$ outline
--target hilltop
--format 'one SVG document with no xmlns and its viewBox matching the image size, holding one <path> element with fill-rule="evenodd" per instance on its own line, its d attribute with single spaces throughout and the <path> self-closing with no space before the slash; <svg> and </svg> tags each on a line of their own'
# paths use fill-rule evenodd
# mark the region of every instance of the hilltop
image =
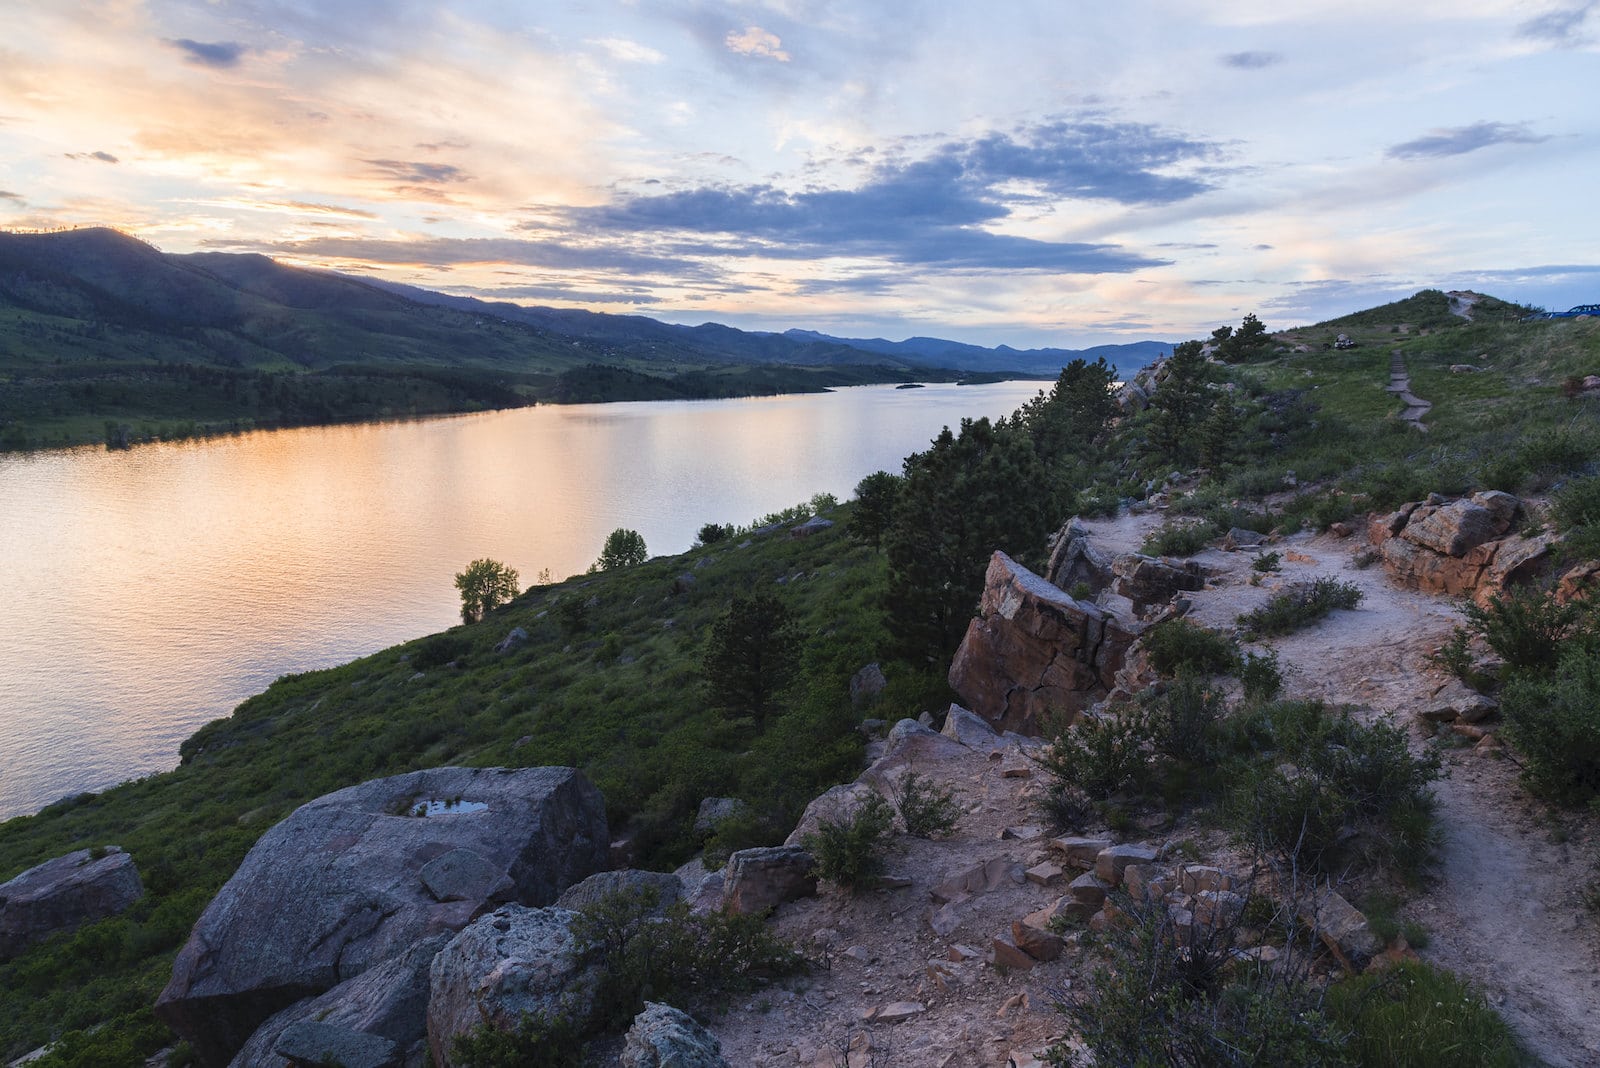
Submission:
<svg viewBox="0 0 1600 1068">
<path fill-rule="evenodd" d="M 1039 974 L 977 955 L 931 970 L 927 891 L 959 861 L 1054 864 L 1051 833 L 1150 845 L 1154 858 L 1243 873 L 1273 827 L 1238 821 L 1310 797 L 1331 807 L 1281 822 L 1322 836 L 1302 861 L 1347 894 L 1396 966 L 1457 969 L 1496 996 L 1455 995 L 1479 1023 L 1502 1013 L 1553 1064 L 1593 1055 L 1578 983 L 1594 938 L 1592 767 L 1560 779 L 1561 754 L 1584 751 L 1543 734 L 1564 693 L 1586 693 L 1594 621 L 1583 606 L 1600 544 L 1600 388 L 1599 320 L 1522 321 L 1487 298 L 1427 291 L 1395 305 L 1272 335 L 1233 364 L 1204 360 L 1198 341 L 1134 376 L 1112 404 L 1098 371 L 1079 365 L 1002 427 L 979 422 L 938 438 L 897 476 L 864 480 L 853 503 L 821 501 L 737 531 L 710 530 L 691 552 L 531 589 L 483 619 L 334 668 L 286 677 L 186 742 L 180 768 L 0 825 L 0 880 L 73 849 L 121 845 L 138 863 L 149 893 L 126 914 L 50 940 L 0 967 L 0 1057 L 61 1041 L 40 1064 L 135 1064 L 173 1039 L 149 1010 L 197 916 L 262 833 L 312 797 L 375 777 L 442 765 L 581 768 L 602 790 L 619 860 L 658 871 L 784 840 L 827 788 L 856 780 L 884 743 L 866 739 L 902 717 L 939 724 L 952 702 L 1004 695 L 996 719 L 1027 728 L 1031 694 L 1056 684 L 1070 721 L 1030 720 L 1086 764 L 1047 768 L 979 755 L 920 766 L 964 801 L 955 838 L 909 848 L 892 870 L 914 884 L 853 899 L 836 889 L 779 909 L 775 930 L 836 945 L 835 970 L 804 990 L 742 1000 L 722 1025 L 728 1050 L 785 1064 L 831 1040 L 764 1009 L 811 997 L 843 1034 L 911 1049 L 914 1029 L 881 1012 L 915 997 L 948 1050 L 987 1065 L 1054 1041 L 1083 1020 L 1053 1010 L 1061 979 L 1109 998 L 1082 914 L 1054 934 L 1069 947 Z M 1101 646 L 1012 661 L 974 689 L 973 614 L 999 549 L 1040 577 L 1019 586 L 1074 607 Z M 798 645 L 794 678 L 758 713 L 719 708 L 706 650 L 736 599 L 770 592 L 787 610 Z M 1532 649 L 1568 651 L 1576 659 L 1527 667 L 1499 651 L 1516 618 L 1453 636 L 1492 595 L 1522 592 L 1529 611 L 1567 620 Z M 1065 892 L 1010 879 L 973 906 L 966 934 L 993 955 L 994 926 Z M 1136 734 L 1198 686 L 1209 692 L 1194 745 Z M 1339 992 L 1347 965 L 1303 937 L 1292 912 L 1276 950 L 1308 942 L 1316 982 Z M 1096 774 L 1092 743 L 1131 738 L 1132 781 Z M 1354 588 L 1357 601 L 1317 619 L 1306 588 L 1317 577 Z M 740 800 L 747 816 L 694 829 L 703 800 Z M 1429 411 L 1410 422 L 1390 384 L 1397 365 Z M 1280 602 L 1289 631 L 1253 630 L 1242 616 Z M 1573 705 L 1573 738 L 1600 736 L 1588 698 Z M 858 681 L 875 662 L 887 683 L 875 698 Z M 1423 1032 L 1420 1017 L 1401 1017 L 1397 1041 Z M 790 531 L 813 509 L 835 525 Z M 1448 783 L 1429 782 L 1430 761 L 1452 767 Z M 1561 608 L 1546 593 L 1560 584 L 1577 608 Z M 1561 938 L 1527 916 L 1559 917 Z"/>
<path fill-rule="evenodd" d="M 706 398 L 806 392 L 873 382 L 958 381 L 976 371 L 991 376 L 1053 375 L 1075 354 L 1066 349 L 1023 353 L 943 343 L 937 351 L 918 344 L 856 343 L 817 335 L 748 332 L 712 323 L 683 327 L 646 318 L 488 302 L 332 272 L 289 266 L 260 255 L 215 253 L 170 255 L 112 229 L 91 228 L 44 234 L 0 233 L 0 449 L 97 442 L 117 445 L 256 427 L 310 424 L 553 403 Z M 1158 342 L 1109 353 L 1131 368 Z"/>
</svg>

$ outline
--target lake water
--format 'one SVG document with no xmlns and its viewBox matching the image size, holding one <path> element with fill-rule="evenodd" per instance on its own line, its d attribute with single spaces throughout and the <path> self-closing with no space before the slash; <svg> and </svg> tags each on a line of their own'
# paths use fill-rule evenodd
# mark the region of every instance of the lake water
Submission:
<svg viewBox="0 0 1600 1068">
<path fill-rule="evenodd" d="M 330 666 L 455 624 L 460 608 L 452 576 L 473 558 L 491 557 L 517 568 L 526 587 L 546 568 L 558 579 L 586 569 L 616 526 L 639 530 L 653 555 L 684 551 L 705 522 L 745 523 L 826 490 L 845 500 L 862 477 L 880 468 L 898 472 L 902 458 L 963 417 L 1006 415 L 1041 388 L 1036 381 L 977 386 L 857 387 L 832 393 L 742 400 L 547 407 L 405 422 L 263 432 L 114 453 L 94 448 L 0 457 L 0 818 L 31 812 L 57 798 L 174 767 L 180 741 L 286 673 Z"/>
</svg>

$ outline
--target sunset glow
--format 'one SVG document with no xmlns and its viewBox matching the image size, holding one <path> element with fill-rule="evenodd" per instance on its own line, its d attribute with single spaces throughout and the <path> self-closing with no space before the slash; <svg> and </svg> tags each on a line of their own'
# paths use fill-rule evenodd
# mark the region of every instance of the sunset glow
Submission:
<svg viewBox="0 0 1600 1068">
<path fill-rule="evenodd" d="M 770 329 L 803 327 L 849 336 L 932 334 L 987 344 L 1041 345 L 1190 336 L 1254 309 L 1274 327 L 1312 321 L 1432 286 L 1479 289 L 1524 302 L 1563 308 L 1600 294 L 1592 188 L 1599 166 L 1600 4 L 1563 2 L 1208 4 L 855 4 L 778 0 L 553 5 L 107 0 L 101 3 L 8 4 L 0 53 L 0 228 L 115 225 L 170 251 L 250 252 L 486 298 Z"/>
</svg>

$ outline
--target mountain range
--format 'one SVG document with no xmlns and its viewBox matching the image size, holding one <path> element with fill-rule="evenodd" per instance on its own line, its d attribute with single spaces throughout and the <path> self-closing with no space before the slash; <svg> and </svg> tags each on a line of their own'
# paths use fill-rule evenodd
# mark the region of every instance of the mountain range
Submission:
<svg viewBox="0 0 1600 1068">
<path fill-rule="evenodd" d="M 257 254 L 206 253 L 168 254 L 114 229 L 89 228 L 51 233 L 0 233 L 0 447 L 73 444 L 113 435 L 138 440 L 253 426 L 298 424 L 558 402 L 714 397 L 804 391 L 871 382 L 1050 376 L 1078 355 L 1132 370 L 1171 346 L 1154 340 L 1082 350 L 991 348 L 931 338 L 894 341 L 835 337 L 809 330 L 746 331 L 711 322 L 688 327 L 643 317 L 485 301 L 340 273 L 289 266 Z"/>
</svg>

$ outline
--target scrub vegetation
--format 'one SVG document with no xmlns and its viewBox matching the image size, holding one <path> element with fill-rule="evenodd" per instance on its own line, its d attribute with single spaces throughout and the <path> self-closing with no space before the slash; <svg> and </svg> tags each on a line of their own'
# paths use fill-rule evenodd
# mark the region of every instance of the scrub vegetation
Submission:
<svg viewBox="0 0 1600 1068">
<path fill-rule="evenodd" d="M 1558 488 L 1558 521 L 1577 532 L 1600 526 L 1591 506 L 1600 435 L 1591 401 L 1562 392 L 1562 382 L 1600 369 L 1600 321 L 1517 322 L 1514 307 L 1481 301 L 1474 322 L 1450 315 L 1445 295 L 1428 290 L 1406 301 L 1260 341 L 1249 323 L 1219 364 L 1184 346 L 1155 406 L 1117 420 L 1107 365 L 1074 362 L 1055 385 L 1007 419 L 963 421 L 830 513 L 836 527 L 802 539 L 765 526 L 802 519 L 825 501 L 739 525 L 708 515 L 696 549 L 534 587 L 467 624 L 333 668 L 284 677 L 184 743 L 179 768 L 0 824 L 0 880 L 75 848 L 118 844 L 133 854 L 150 892 L 129 913 L 50 940 L 0 967 L 0 1060 L 56 1043 L 35 1065 L 134 1064 L 173 1040 L 149 1010 L 193 921 L 261 833 L 308 799 L 367 779 L 435 765 L 577 765 L 604 791 L 612 828 L 631 837 L 639 867 L 669 868 L 700 849 L 691 827 L 701 798 L 734 795 L 749 807 L 721 846 L 780 842 L 810 798 L 860 771 L 863 717 L 897 720 L 950 701 L 944 673 L 975 605 L 990 554 L 1001 548 L 1026 565 L 1043 566 L 1047 536 L 1071 513 L 1101 514 L 1158 490 L 1174 471 L 1204 470 L 1198 488 L 1170 506 L 1217 531 L 1316 528 L 1437 492 Z M 1134 805 L 1192 805 L 1205 785 L 1231 784 L 1216 814 L 1242 837 L 1314 871 L 1352 863 L 1404 866 L 1427 855 L 1430 765 L 1409 755 L 1397 734 L 1361 725 L 1338 709 L 1274 700 L 1282 675 L 1275 660 L 1239 655 L 1228 638 L 1169 623 L 1155 641 L 1173 684 L 1120 717 L 1073 727 L 1051 766 L 1054 819 L 1097 808 L 1123 820 Z M 1599 674 L 1590 642 L 1568 642 L 1570 654 L 1511 678 L 1505 696 L 1511 738 L 1530 762 L 1529 787 L 1560 801 L 1588 803 L 1596 783 L 1559 765 L 1594 739 Z M 1219 1005 L 1217 1019 L 1232 1029 L 1270 1018 L 1313 1046 L 1334 1032 L 1366 1030 L 1361 1005 L 1413 1004 L 1387 986 L 1351 1009 L 1330 998 L 1315 1020 L 1283 1021 L 1266 986 Z M 1434 402 L 1425 435 L 1402 422 L 1387 383 L 1391 349 L 1401 350 L 1416 392 Z M 870 661 L 880 662 L 889 685 L 868 709 L 851 705 L 849 679 Z M 1247 697 L 1230 705 L 1215 689 L 1215 675 L 1244 673 Z M 1483 630 L 1522 626 L 1502 607 Z M 1471 362 L 1485 370 L 1452 375 L 1450 365 Z M 495 649 L 517 627 L 528 640 Z M 1332 349 L 1342 331 L 1358 346 Z"/>
</svg>

